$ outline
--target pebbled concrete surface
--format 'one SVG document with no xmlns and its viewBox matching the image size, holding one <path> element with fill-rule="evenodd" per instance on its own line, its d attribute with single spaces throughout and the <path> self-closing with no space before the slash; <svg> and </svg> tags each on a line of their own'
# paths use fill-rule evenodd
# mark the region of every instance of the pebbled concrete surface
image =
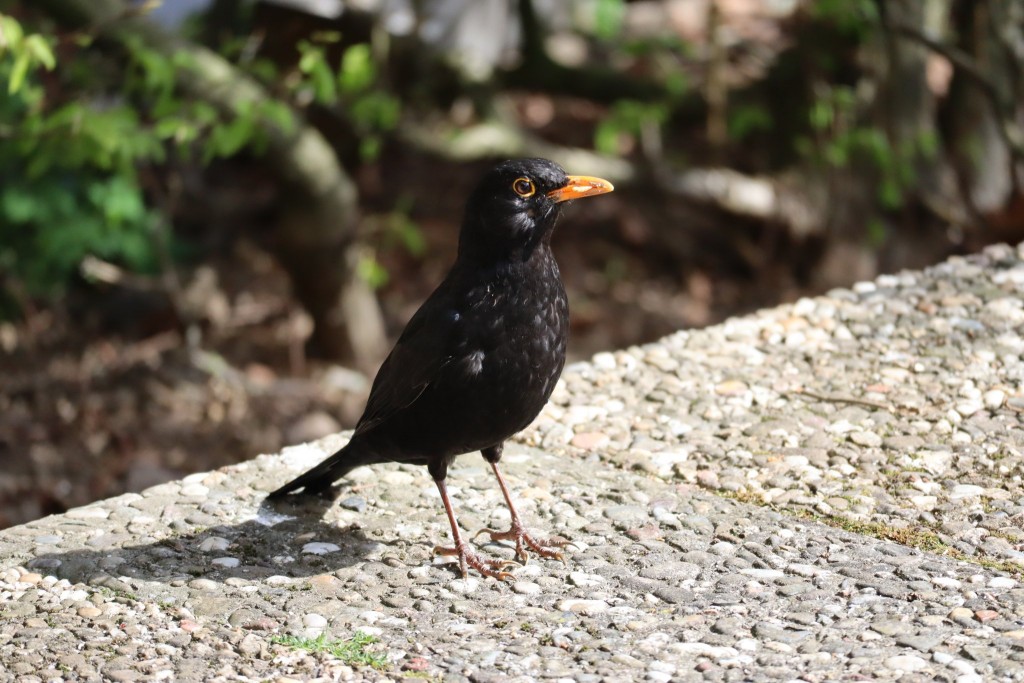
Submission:
<svg viewBox="0 0 1024 683">
<path fill-rule="evenodd" d="M 508 478 L 526 519 L 535 529 L 574 539 L 567 566 L 544 559 L 515 570 L 514 584 L 460 577 L 430 550 L 449 534 L 438 496 L 425 470 L 400 466 L 355 470 L 334 503 L 259 509 L 263 494 L 340 445 L 342 435 L 0 532 L 0 681 L 63 680 L 611 680 L 857 680 L 1024 681 L 1022 410 L 1024 406 L 1024 249 L 1000 247 L 920 273 L 905 273 L 634 349 L 605 354 L 568 370 L 551 406 L 506 454 Z M 448 480 L 463 527 L 504 526 L 508 520 L 496 483 L 479 455 L 461 457 Z M 296 645 L 336 645 L 361 631 L 376 640 L 360 647 L 364 664 L 348 650 L 310 652 Z M 482 551 L 511 558 L 509 547 L 483 543 Z"/>
</svg>

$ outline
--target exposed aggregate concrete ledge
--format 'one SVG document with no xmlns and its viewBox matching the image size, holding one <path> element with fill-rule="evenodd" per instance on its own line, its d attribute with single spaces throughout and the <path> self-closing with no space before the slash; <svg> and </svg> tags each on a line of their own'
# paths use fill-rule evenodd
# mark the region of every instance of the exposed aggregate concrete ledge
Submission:
<svg viewBox="0 0 1024 683">
<path fill-rule="evenodd" d="M 437 493 L 423 468 L 392 466 L 355 470 L 334 506 L 259 508 L 264 493 L 343 443 L 343 435 L 99 503 L 0 532 L 0 681 L 65 680 L 523 680 L 826 680 L 868 678 L 932 681 L 1024 680 L 1024 484 L 1024 249 L 1003 246 L 921 272 L 895 275 L 638 348 L 602 355 L 568 370 L 551 404 L 506 456 L 509 479 L 531 526 L 573 539 L 568 566 L 542 559 L 517 570 L 515 584 L 460 577 L 430 550 L 448 534 Z M 465 529 L 508 524 L 498 487 L 479 455 L 462 457 L 450 473 L 450 489 Z M 339 646 L 361 630 L 376 642 Z M 510 548 L 486 543 L 483 551 L 511 558 Z"/>
</svg>

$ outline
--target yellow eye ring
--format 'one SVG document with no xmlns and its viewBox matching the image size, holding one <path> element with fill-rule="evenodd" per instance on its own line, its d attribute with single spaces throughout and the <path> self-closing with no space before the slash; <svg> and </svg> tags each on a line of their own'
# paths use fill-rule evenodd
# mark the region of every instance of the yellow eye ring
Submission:
<svg viewBox="0 0 1024 683">
<path fill-rule="evenodd" d="M 512 185 L 512 188 L 520 197 L 527 198 L 535 194 L 535 187 L 533 182 L 529 178 L 521 177 L 515 180 Z"/>
</svg>

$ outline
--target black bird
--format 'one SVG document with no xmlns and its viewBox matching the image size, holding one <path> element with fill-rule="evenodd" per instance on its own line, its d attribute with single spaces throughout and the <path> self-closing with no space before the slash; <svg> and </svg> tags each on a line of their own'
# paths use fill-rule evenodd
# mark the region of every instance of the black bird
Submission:
<svg viewBox="0 0 1024 683">
<path fill-rule="evenodd" d="M 547 401 L 564 366 L 569 321 L 568 300 L 549 242 L 564 201 L 610 192 L 613 185 L 599 178 L 567 175 L 559 165 L 541 158 L 504 161 L 486 174 L 469 198 L 461 230 L 456 261 L 445 279 L 416 312 L 376 375 L 365 410 L 349 443 L 320 464 L 267 496 L 274 499 L 302 488 L 308 494 L 324 493 L 335 481 L 356 467 L 391 461 L 426 465 L 438 488 L 451 526 L 454 548 L 434 548 L 437 554 L 457 556 L 463 577 L 469 565 L 484 575 L 506 580 L 512 576 L 501 569 L 512 563 L 478 558 L 462 537 L 445 484 L 447 469 L 458 455 L 479 450 L 492 467 L 511 514 L 511 528 L 504 532 L 485 529 L 493 540 L 515 540 L 517 560 L 528 560 L 527 547 L 544 557 L 562 558 L 556 548 L 568 543 L 562 539 L 538 541 L 526 533 L 498 467 L 504 441 L 530 424 Z"/>
</svg>

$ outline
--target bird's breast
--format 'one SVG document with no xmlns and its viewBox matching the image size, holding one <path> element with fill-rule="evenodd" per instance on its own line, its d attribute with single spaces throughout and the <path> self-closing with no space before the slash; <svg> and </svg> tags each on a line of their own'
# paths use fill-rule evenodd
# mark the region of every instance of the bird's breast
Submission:
<svg viewBox="0 0 1024 683">
<path fill-rule="evenodd" d="M 541 409 L 553 390 L 564 364 L 568 330 L 568 300 L 552 256 L 535 263 L 520 264 L 497 270 L 468 290 L 459 314 L 460 346 L 450 366 L 464 383 L 462 395 L 466 411 L 480 415 L 481 425 L 488 424 L 504 432 L 503 438 L 525 427 Z"/>
</svg>

